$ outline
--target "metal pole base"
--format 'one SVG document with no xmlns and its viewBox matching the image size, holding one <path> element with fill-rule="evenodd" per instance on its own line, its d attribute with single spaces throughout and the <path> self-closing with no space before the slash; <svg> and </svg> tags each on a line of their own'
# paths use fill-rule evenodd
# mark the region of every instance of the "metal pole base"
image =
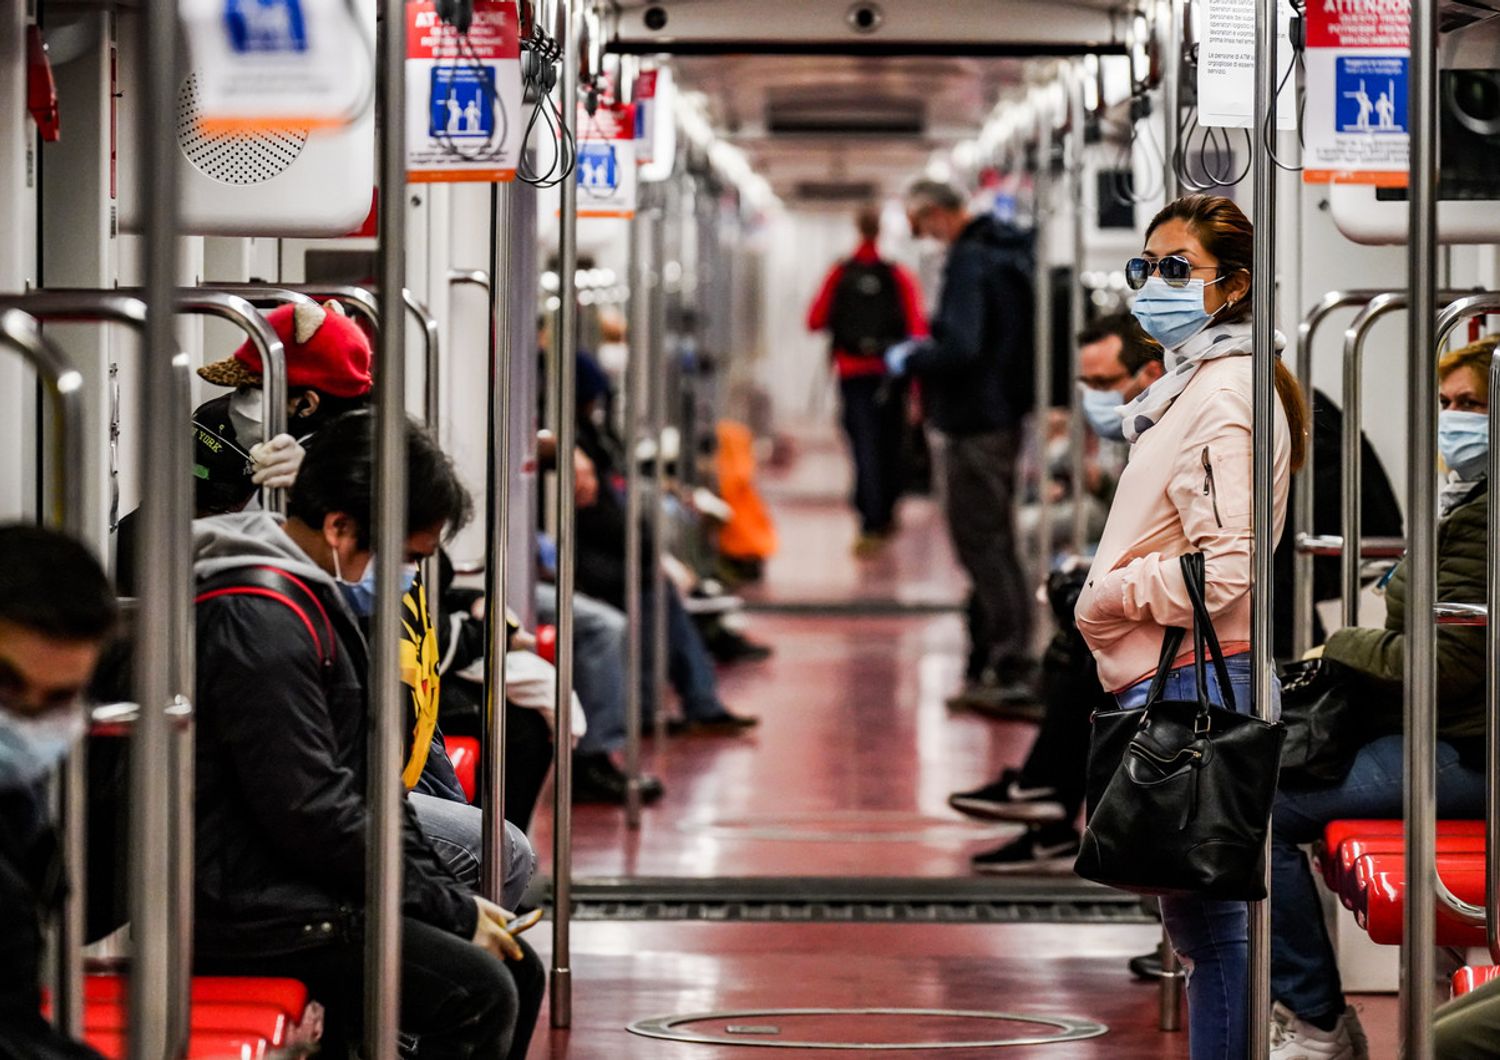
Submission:
<svg viewBox="0 0 1500 1060">
<path fill-rule="evenodd" d="M 551 970 L 549 991 L 550 1001 L 550 1022 L 554 1029 L 569 1029 L 572 1021 L 572 991 L 571 968 L 559 967 Z"/>
<path fill-rule="evenodd" d="M 628 828 L 632 830 L 639 830 L 642 823 L 642 799 L 640 778 L 638 774 L 629 777 L 627 781 L 626 822 Z"/>
<path fill-rule="evenodd" d="M 1164 933 L 1159 949 L 1163 972 L 1159 985 L 1159 1029 L 1165 1032 L 1176 1032 L 1182 1030 L 1182 1010 L 1186 975 L 1169 940 Z"/>
</svg>

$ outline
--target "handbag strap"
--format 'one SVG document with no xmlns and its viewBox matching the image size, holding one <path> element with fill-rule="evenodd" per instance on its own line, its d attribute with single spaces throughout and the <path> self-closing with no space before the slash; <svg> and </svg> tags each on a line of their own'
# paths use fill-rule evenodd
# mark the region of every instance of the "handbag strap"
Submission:
<svg viewBox="0 0 1500 1060">
<path fill-rule="evenodd" d="M 1206 603 L 1205 576 L 1206 564 L 1201 552 L 1182 556 L 1180 562 L 1194 615 L 1195 669 L 1200 703 L 1206 708 L 1209 704 L 1207 682 L 1204 664 L 1206 655 L 1211 658 L 1219 685 L 1224 706 L 1230 710 L 1235 710 L 1235 698 L 1221 648 Z"/>
</svg>

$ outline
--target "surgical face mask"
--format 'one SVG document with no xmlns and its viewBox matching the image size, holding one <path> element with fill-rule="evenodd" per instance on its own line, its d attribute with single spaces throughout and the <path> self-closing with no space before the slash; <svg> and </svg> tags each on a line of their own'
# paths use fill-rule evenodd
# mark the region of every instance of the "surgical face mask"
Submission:
<svg viewBox="0 0 1500 1060">
<path fill-rule="evenodd" d="M 1097 390 L 1080 384 L 1081 402 L 1084 415 L 1094 433 L 1102 439 L 1110 441 L 1124 441 L 1123 421 L 1118 409 L 1124 403 L 1121 392 L 1114 390 Z"/>
<path fill-rule="evenodd" d="M 1488 413 L 1442 411 L 1438 418 L 1438 445 L 1445 464 L 1465 481 L 1476 481 L 1483 477 L 1487 467 L 1489 442 Z"/>
<path fill-rule="evenodd" d="M 85 729 L 85 710 L 80 702 L 68 706 L 56 708 L 39 715 L 22 715 L 0 709 L 0 790 L 33 787 L 42 781 L 67 755 Z"/>
<path fill-rule="evenodd" d="M 229 404 L 229 417 L 239 445 L 247 450 L 264 439 L 264 422 L 262 402 L 262 392 L 259 388 L 243 387 L 232 393 Z"/>
<path fill-rule="evenodd" d="M 1204 306 L 1204 292 L 1208 282 L 1193 278 L 1181 287 L 1173 287 L 1159 276 L 1154 275 L 1149 277 L 1137 295 L 1132 307 L 1133 314 L 1147 333 L 1167 349 L 1175 349 L 1204 329 L 1214 317 Z"/>
<path fill-rule="evenodd" d="M 359 617 L 369 617 L 374 614 L 376 603 L 376 555 L 372 552 L 363 575 L 357 582 L 348 582 L 342 579 L 337 555 L 335 551 L 335 579 L 351 610 Z M 413 586 L 418 570 L 417 564 L 404 564 L 401 570 L 401 592 L 404 596 Z"/>
</svg>

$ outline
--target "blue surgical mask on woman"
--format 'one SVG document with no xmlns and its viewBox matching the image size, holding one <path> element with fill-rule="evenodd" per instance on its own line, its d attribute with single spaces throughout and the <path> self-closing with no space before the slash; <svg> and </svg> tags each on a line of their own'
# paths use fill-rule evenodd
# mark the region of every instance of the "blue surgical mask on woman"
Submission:
<svg viewBox="0 0 1500 1060">
<path fill-rule="evenodd" d="M 0 709 L 0 791 L 34 787 L 42 781 L 66 756 L 84 731 L 85 713 L 84 706 L 80 703 L 53 709 L 39 715 L 22 715 Z"/>
<path fill-rule="evenodd" d="M 1184 286 L 1174 288 L 1159 276 L 1151 275 L 1138 293 L 1132 306 L 1132 312 L 1145 331 L 1165 348 L 1173 350 L 1204 329 L 1215 316 L 1205 308 L 1204 293 L 1206 286 L 1220 281 L 1188 280 Z"/>
<path fill-rule="evenodd" d="M 1124 441 L 1123 422 L 1118 408 L 1125 403 L 1120 392 L 1115 390 L 1098 390 L 1080 384 L 1082 411 L 1093 432 L 1103 440 Z"/>
<path fill-rule="evenodd" d="M 1487 413 L 1443 411 L 1438 416 L 1438 445 L 1445 464 L 1464 481 L 1476 481 L 1484 476 L 1487 468 L 1489 441 L 1489 422 Z"/>
</svg>

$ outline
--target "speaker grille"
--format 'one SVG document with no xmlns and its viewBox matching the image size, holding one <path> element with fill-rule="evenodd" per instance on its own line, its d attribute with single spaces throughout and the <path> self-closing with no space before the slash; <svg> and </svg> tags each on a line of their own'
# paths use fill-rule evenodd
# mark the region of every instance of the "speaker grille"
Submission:
<svg viewBox="0 0 1500 1060">
<path fill-rule="evenodd" d="M 309 129 L 289 126 L 252 133 L 207 134 L 199 126 L 200 112 L 196 74 L 188 74 L 179 91 L 177 130 L 179 147 L 192 165 L 208 177 L 227 184 L 243 186 L 263 183 L 285 172 L 299 157 L 308 139 Z"/>
</svg>

